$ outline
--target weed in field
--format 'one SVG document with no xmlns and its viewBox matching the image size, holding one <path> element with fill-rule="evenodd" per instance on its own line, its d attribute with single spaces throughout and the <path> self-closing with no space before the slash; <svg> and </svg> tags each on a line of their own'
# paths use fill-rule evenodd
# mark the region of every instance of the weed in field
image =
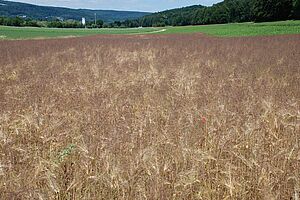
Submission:
<svg viewBox="0 0 300 200">
<path fill-rule="evenodd" d="M 74 150 L 76 146 L 74 144 L 70 144 L 70 145 L 61 151 L 58 156 L 58 161 L 61 162 L 65 159 L 65 157 L 69 156 Z"/>
</svg>

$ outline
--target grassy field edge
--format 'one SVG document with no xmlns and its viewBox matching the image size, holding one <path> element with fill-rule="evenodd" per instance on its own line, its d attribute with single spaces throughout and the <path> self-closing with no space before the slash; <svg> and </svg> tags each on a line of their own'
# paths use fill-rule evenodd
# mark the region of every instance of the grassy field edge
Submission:
<svg viewBox="0 0 300 200">
<path fill-rule="evenodd" d="M 10 27 L 0 26 L 0 40 L 15 39 L 53 38 L 62 37 L 69 37 L 88 36 L 102 34 L 122 34 L 127 35 L 138 34 L 136 35 L 145 34 L 171 34 L 194 33 L 202 33 L 213 36 L 224 37 L 256 36 L 280 35 L 291 34 L 300 34 L 300 19 L 295 21 L 283 21 L 277 22 L 255 23 L 250 22 L 244 23 L 221 24 L 213 25 L 184 26 L 172 27 L 155 27 L 139 28 L 135 28 L 93 29 L 66 29 L 44 28 L 20 27 Z"/>
</svg>

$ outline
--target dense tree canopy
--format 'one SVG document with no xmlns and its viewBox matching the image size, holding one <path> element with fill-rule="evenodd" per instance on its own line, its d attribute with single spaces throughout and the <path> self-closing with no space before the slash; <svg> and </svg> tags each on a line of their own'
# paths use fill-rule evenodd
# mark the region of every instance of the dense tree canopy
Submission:
<svg viewBox="0 0 300 200">
<path fill-rule="evenodd" d="M 0 25 L 11 26 L 18 26 L 16 27 L 22 26 L 26 26 L 39 27 L 38 22 L 36 20 L 26 19 L 26 20 L 22 18 L 18 17 L 11 18 L 5 17 L 0 17 Z"/>
<path fill-rule="evenodd" d="M 210 7 L 206 7 L 199 5 L 164 11 L 145 16 L 139 19 L 139 26 L 178 26 L 191 25 L 214 24 L 227 23 L 242 22 L 255 21 L 259 22 L 266 21 L 274 21 L 292 19 L 300 19 L 300 0 L 225 0 L 222 2 L 214 5 Z"/>
<path fill-rule="evenodd" d="M 300 19 L 300 0 L 294 0 L 293 3 L 293 9 L 292 14 L 294 19 Z"/>
<path fill-rule="evenodd" d="M 168 10 L 161 12 L 159 12 L 145 16 L 138 19 L 129 20 L 129 19 L 121 21 L 120 20 L 108 23 L 104 23 L 102 20 L 98 20 L 96 23 L 92 20 L 88 20 L 86 26 L 90 28 L 131 27 L 137 27 L 141 26 L 146 27 L 176 26 L 195 25 L 211 24 L 230 23 L 256 21 L 254 22 L 273 21 L 292 19 L 300 19 L 300 0 L 224 0 L 224 1 L 209 7 L 198 5 L 175 9 Z M 11 18 L 0 17 L 0 25 L 17 26 L 41 26 L 63 28 L 81 28 L 83 27 L 79 21 L 71 20 L 67 20 L 63 21 L 59 20 L 53 20 L 41 22 L 28 19 L 24 19 L 19 17 Z"/>
<path fill-rule="evenodd" d="M 254 21 L 261 22 L 265 21 L 269 21 L 284 20 L 289 18 L 291 14 L 293 7 L 293 0 L 253 0 L 253 11 Z"/>
<path fill-rule="evenodd" d="M 18 17 L 12 18 L 4 17 L 0 17 L 0 25 L 9 26 L 16 26 L 20 27 L 21 26 L 40 27 L 59 28 L 81 28 L 85 27 L 81 24 L 81 22 L 73 20 L 59 21 L 61 20 L 45 21 L 38 21 L 30 19 L 25 19 Z"/>
</svg>

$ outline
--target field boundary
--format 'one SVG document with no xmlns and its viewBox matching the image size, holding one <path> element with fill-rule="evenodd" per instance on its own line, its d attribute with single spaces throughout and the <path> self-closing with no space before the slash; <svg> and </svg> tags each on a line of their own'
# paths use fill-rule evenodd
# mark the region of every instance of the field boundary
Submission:
<svg viewBox="0 0 300 200">
<path fill-rule="evenodd" d="M 0 26 L 0 34 L 1 40 L 19 40 L 41 38 L 57 38 L 68 37 L 69 35 L 77 37 L 95 35 L 137 35 L 160 34 L 177 34 L 196 33 L 200 33 L 212 36 L 219 37 L 233 37 L 256 36 L 288 35 L 295 34 L 300 34 L 300 20 L 295 21 L 282 21 L 278 22 L 256 23 L 240 23 L 207 25 L 185 26 L 152 27 L 116 29 L 117 28 L 111 29 L 106 28 L 97 30 L 73 29 L 44 28 L 22 27 L 14 27 Z"/>
<path fill-rule="evenodd" d="M 159 33 L 167 31 L 167 29 L 160 29 L 162 30 L 158 30 L 150 32 L 146 32 L 136 33 L 132 33 L 132 35 L 137 35 L 146 34 L 150 34 Z"/>
</svg>

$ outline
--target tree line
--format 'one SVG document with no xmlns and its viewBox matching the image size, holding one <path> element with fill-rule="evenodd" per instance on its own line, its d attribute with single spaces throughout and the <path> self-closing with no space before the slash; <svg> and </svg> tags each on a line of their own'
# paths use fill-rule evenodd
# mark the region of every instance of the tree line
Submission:
<svg viewBox="0 0 300 200">
<path fill-rule="evenodd" d="M 178 26 L 193 25 L 216 24 L 244 22 L 248 22 L 252 21 L 257 22 L 261 22 L 276 21 L 292 19 L 300 19 L 300 0 L 224 0 L 224 1 L 209 7 L 201 6 L 201 5 L 169 10 L 152 14 L 152 15 L 145 16 L 139 19 L 139 25 L 147 27 L 152 26 Z"/>
<path fill-rule="evenodd" d="M 101 28 L 104 26 L 104 22 L 101 20 L 97 20 L 96 23 L 93 21 L 88 21 L 85 26 L 80 22 L 82 21 L 72 20 L 65 20 L 65 21 L 57 19 L 55 20 L 43 21 L 30 19 L 26 18 L 16 17 L 0 17 L 0 25 L 7 26 L 26 27 L 24 26 L 35 27 L 39 27 L 58 28 Z"/>
<path fill-rule="evenodd" d="M 257 22 L 276 21 L 292 19 L 300 19 L 300 0 L 225 0 L 222 2 L 209 7 L 198 5 L 175 9 L 159 12 L 142 17 L 138 19 L 121 21 L 116 21 L 109 23 L 105 23 L 101 20 L 93 21 L 88 21 L 84 27 L 80 21 L 72 20 L 68 20 L 64 21 L 60 20 L 44 21 L 40 21 L 28 19 L 24 19 L 19 17 L 12 18 L 4 17 L 0 17 L 0 25 L 13 26 L 30 26 L 39 27 L 62 28 L 120 28 L 137 27 L 141 26 L 146 27 L 177 26 L 196 25 L 229 23 L 246 22 L 252 21 Z"/>
</svg>

